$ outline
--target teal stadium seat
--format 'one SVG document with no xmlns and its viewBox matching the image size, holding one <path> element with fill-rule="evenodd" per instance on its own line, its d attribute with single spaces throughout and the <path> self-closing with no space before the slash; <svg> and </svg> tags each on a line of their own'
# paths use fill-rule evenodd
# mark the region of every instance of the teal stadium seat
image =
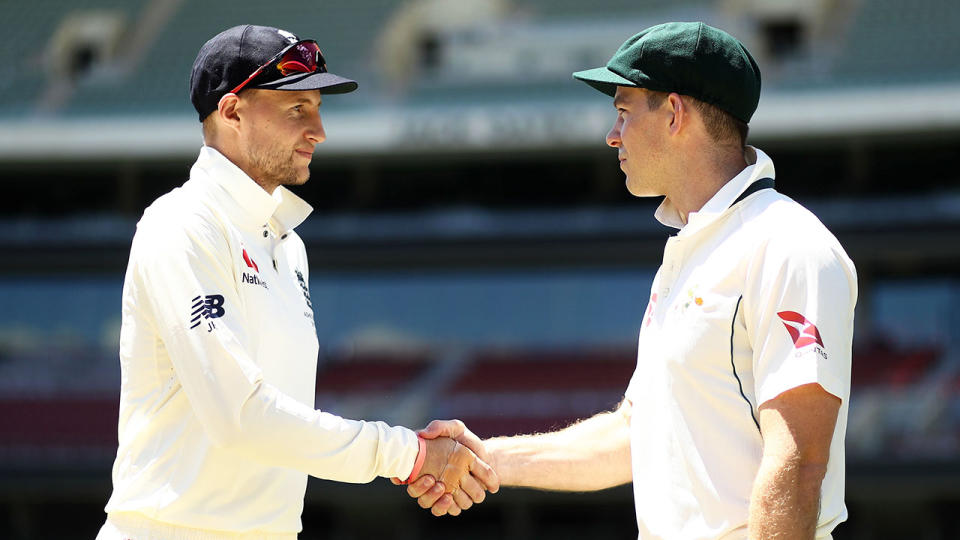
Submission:
<svg viewBox="0 0 960 540">
<path fill-rule="evenodd" d="M 139 62 L 127 73 L 100 72 L 80 79 L 62 106 L 53 108 L 53 114 L 68 117 L 193 114 L 187 95 L 189 71 L 198 49 L 207 38 L 232 25 L 253 22 L 277 26 L 319 40 L 334 69 L 361 82 L 360 93 L 337 103 L 338 110 L 369 106 L 368 92 L 384 85 L 375 63 L 376 42 L 398 5 L 386 0 L 371 0 L 344 3 L 279 0 L 271 3 L 246 1 L 223 4 L 208 2 L 178 2 Z M 919 0 L 907 3 L 896 0 L 862 0 L 832 52 L 813 78 L 806 70 L 787 70 L 767 79 L 768 88 L 836 88 L 864 85 L 950 82 L 960 80 L 960 40 L 955 39 L 955 24 L 960 18 L 960 3 L 950 0 Z M 85 11 L 110 10 L 123 16 L 131 29 L 154 2 L 146 0 L 38 0 L 7 5 L 0 25 L 6 38 L 0 65 L 0 119 L 29 117 L 38 110 L 38 102 L 50 87 L 43 51 L 66 16 Z M 681 3 L 653 0 L 640 3 L 623 0 L 597 0 L 588 3 L 572 0 L 538 0 L 519 7 L 519 20 L 550 23 L 598 20 L 606 14 L 623 14 L 622 19 L 636 18 L 639 24 L 664 17 L 722 17 L 715 2 L 700 0 Z M 456 90 L 423 84 L 402 98 L 410 103 L 481 102 L 485 100 L 514 101 L 549 95 L 584 96 L 587 90 L 575 85 L 558 89 L 554 82 L 542 83 L 517 81 L 485 84 L 481 81 Z"/>
<path fill-rule="evenodd" d="M 897 0 L 864 0 L 853 18 L 842 48 L 831 69 L 831 80 L 838 85 L 895 84 L 957 82 L 960 78 L 960 42 L 957 38 L 957 24 L 960 19 L 960 3 L 953 0 L 918 0 L 910 3 Z"/>
</svg>

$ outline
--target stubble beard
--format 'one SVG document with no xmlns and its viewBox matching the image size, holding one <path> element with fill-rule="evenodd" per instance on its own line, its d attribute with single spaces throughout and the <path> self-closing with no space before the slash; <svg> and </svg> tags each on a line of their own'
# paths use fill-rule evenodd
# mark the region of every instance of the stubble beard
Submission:
<svg viewBox="0 0 960 540">
<path fill-rule="evenodd" d="M 262 148 L 256 149 L 251 149 L 248 156 L 252 165 L 259 174 L 259 180 L 262 185 L 275 187 L 282 185 L 301 185 L 309 179 L 309 167 L 301 174 L 293 164 L 293 155 L 285 159 L 277 148 Z"/>
</svg>

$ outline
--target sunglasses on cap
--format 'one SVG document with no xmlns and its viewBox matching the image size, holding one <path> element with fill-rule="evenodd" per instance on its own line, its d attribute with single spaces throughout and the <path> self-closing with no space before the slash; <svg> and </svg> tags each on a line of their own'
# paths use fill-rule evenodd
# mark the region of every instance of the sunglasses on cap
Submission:
<svg viewBox="0 0 960 540">
<path fill-rule="evenodd" d="M 303 40 L 288 46 L 258 68 L 245 80 L 228 93 L 237 93 L 255 78 L 268 69 L 275 69 L 279 74 L 277 78 L 284 77 L 298 73 L 312 73 L 316 72 L 323 73 L 327 72 L 325 60 L 316 41 L 312 40 Z"/>
</svg>

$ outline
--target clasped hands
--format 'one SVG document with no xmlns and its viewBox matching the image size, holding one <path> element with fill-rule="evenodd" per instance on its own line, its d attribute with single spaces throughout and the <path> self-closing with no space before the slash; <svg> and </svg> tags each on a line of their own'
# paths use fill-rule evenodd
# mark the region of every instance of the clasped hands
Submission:
<svg viewBox="0 0 960 540">
<path fill-rule="evenodd" d="M 490 458 L 479 438 L 470 432 L 460 420 L 435 420 L 418 433 L 426 441 L 426 455 L 419 477 L 407 485 L 407 492 L 423 509 L 429 509 L 433 515 L 440 516 L 447 514 L 455 516 L 468 509 L 474 504 L 483 502 L 487 490 L 495 494 L 499 489 L 499 477 L 489 464 Z M 393 479 L 393 484 L 400 484 L 401 480 Z"/>
</svg>

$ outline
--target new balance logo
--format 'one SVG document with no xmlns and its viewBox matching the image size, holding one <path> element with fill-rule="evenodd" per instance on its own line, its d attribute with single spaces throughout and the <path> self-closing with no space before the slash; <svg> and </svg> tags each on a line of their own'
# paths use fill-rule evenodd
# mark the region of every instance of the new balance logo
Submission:
<svg viewBox="0 0 960 540">
<path fill-rule="evenodd" d="M 247 267 L 253 269 L 257 272 L 260 272 L 256 263 L 248 254 L 245 248 L 242 251 L 242 256 L 245 262 Z"/>
<path fill-rule="evenodd" d="M 778 314 L 791 337 L 797 349 L 814 344 L 824 347 L 822 339 L 816 326 L 799 313 L 791 311 L 783 311 Z"/>
<path fill-rule="evenodd" d="M 210 295 L 204 296 L 200 295 L 192 299 L 191 314 L 191 329 L 200 325 L 203 320 L 219 318 L 225 314 L 224 303 L 224 297 L 221 295 Z M 208 324 L 208 332 L 216 328 L 211 320 Z"/>
</svg>

